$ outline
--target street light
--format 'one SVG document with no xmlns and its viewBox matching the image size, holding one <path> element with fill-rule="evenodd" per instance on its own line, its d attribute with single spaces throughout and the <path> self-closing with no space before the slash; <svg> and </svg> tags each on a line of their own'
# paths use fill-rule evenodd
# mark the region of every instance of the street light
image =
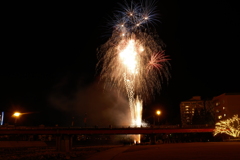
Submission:
<svg viewBox="0 0 240 160">
<path fill-rule="evenodd" d="M 14 112 L 13 117 L 15 117 L 15 126 L 17 122 L 17 120 L 21 115 L 21 113 L 19 112 Z"/>
<path fill-rule="evenodd" d="M 161 111 L 159 110 L 157 110 L 156 113 L 158 116 L 158 125 L 159 123 L 159 117 L 161 113 Z"/>
<path fill-rule="evenodd" d="M 19 112 L 15 112 L 13 115 L 13 116 L 18 117 L 22 114 Z"/>
</svg>

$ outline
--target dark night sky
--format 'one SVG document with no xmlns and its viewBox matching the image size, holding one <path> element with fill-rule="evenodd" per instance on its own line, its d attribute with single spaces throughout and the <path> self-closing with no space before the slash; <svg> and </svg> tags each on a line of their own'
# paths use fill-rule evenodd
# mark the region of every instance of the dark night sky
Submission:
<svg viewBox="0 0 240 160">
<path fill-rule="evenodd" d="M 128 105 L 125 101 L 115 96 L 109 96 L 98 87 L 95 65 L 97 61 L 96 56 L 96 49 L 106 41 L 110 29 L 104 27 L 107 19 L 120 1 L 111 1 L 104 0 L 100 1 L 52 3 L 11 3 L 2 5 L 5 9 L 2 15 L 2 41 L 0 84 L 0 109 L 6 112 L 6 123 L 13 124 L 13 119 L 10 115 L 16 110 L 27 113 L 19 121 L 19 125 L 38 125 L 42 124 L 49 125 L 69 125 L 73 116 L 77 125 L 83 125 L 83 117 L 87 114 L 89 124 L 100 123 L 104 125 L 115 121 L 109 114 L 114 114 L 124 118 L 126 108 L 122 107 Z M 145 112 L 149 114 L 156 108 L 160 108 L 165 112 L 161 120 L 175 123 L 179 117 L 179 103 L 196 95 L 206 98 L 211 98 L 226 92 L 240 92 L 239 60 L 240 26 L 240 14 L 236 4 L 226 0 L 219 1 L 214 0 L 210 2 L 196 1 L 183 2 L 164 0 L 158 0 L 158 6 L 162 21 L 156 27 L 160 36 L 167 46 L 166 52 L 171 58 L 171 78 L 168 85 L 164 85 L 160 95 L 156 96 L 156 100 L 143 107 Z M 103 117 L 108 117 L 106 121 Z"/>
</svg>

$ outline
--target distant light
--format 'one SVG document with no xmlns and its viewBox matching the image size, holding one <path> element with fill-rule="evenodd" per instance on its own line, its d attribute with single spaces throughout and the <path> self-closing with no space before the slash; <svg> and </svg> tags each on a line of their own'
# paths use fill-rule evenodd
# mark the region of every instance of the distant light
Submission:
<svg viewBox="0 0 240 160">
<path fill-rule="evenodd" d="M 159 111 L 158 109 L 156 112 L 157 115 L 160 115 L 161 113 L 160 109 Z"/>
<path fill-rule="evenodd" d="M 13 116 L 18 117 L 22 114 L 19 112 L 15 112 L 13 115 Z"/>
</svg>

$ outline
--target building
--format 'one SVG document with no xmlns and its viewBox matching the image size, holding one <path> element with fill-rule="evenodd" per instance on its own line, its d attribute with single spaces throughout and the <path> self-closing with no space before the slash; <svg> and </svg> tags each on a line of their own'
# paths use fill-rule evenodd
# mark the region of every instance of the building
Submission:
<svg viewBox="0 0 240 160">
<path fill-rule="evenodd" d="M 216 96 L 209 100 L 202 100 L 200 96 L 195 96 L 190 99 L 186 101 L 182 101 L 180 104 L 181 120 L 182 126 L 188 125 L 199 124 L 215 125 L 215 123 L 221 120 L 225 120 L 231 118 L 237 114 L 240 118 L 240 93 L 223 93 L 222 95 Z"/>
<path fill-rule="evenodd" d="M 216 122 L 221 120 L 225 120 L 231 118 L 235 115 L 238 114 L 239 117 L 240 115 L 240 93 L 224 93 L 218 96 L 213 97 L 212 101 L 214 106 L 215 116 L 215 120 Z"/>
<path fill-rule="evenodd" d="M 203 108 L 204 110 L 204 102 L 205 101 L 201 100 L 201 96 L 193 96 L 192 98 L 186 101 L 182 101 L 180 104 L 181 120 L 182 126 L 189 125 L 191 125 L 193 121 L 193 119 L 195 112 L 200 112 Z"/>
</svg>

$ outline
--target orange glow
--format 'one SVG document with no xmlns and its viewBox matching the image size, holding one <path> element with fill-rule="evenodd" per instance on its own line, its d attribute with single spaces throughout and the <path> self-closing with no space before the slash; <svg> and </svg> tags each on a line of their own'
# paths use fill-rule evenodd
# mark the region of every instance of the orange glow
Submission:
<svg viewBox="0 0 240 160">
<path fill-rule="evenodd" d="M 158 109 L 156 112 L 157 115 L 160 115 L 161 113 L 160 109 L 159 111 Z"/>
<path fill-rule="evenodd" d="M 14 117 L 18 117 L 22 114 L 20 112 L 16 112 L 13 114 Z"/>
</svg>

